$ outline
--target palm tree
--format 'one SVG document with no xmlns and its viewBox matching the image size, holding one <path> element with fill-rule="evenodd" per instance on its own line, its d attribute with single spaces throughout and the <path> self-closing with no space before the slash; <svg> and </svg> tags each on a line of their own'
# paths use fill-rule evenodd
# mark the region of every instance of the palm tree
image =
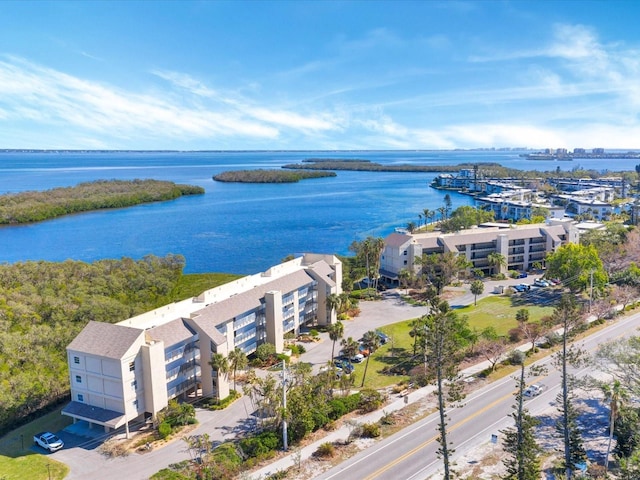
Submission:
<svg viewBox="0 0 640 480">
<path fill-rule="evenodd" d="M 605 401 L 609 402 L 610 409 L 609 422 L 609 436 L 606 455 L 605 458 L 605 475 L 607 475 L 608 469 L 609 458 L 616 420 L 618 419 L 620 410 L 624 403 L 629 399 L 629 392 L 624 388 L 619 380 L 614 380 L 612 385 L 607 384 L 603 384 L 601 388 L 605 396 Z"/>
<path fill-rule="evenodd" d="M 333 363 L 335 355 L 335 345 L 336 341 L 342 338 L 344 334 L 344 326 L 341 321 L 337 321 L 337 322 L 330 325 L 328 327 L 329 338 L 333 341 L 332 347 L 332 351 L 331 358 L 330 362 Z"/>
<path fill-rule="evenodd" d="M 446 220 L 447 211 L 446 207 L 443 206 L 436 209 L 436 210 L 440 215 L 440 220 L 441 222 L 445 220 Z"/>
<path fill-rule="evenodd" d="M 235 347 L 233 351 L 229 352 L 228 357 L 229 368 L 233 373 L 233 389 L 237 391 L 236 388 L 236 374 L 237 370 L 242 370 L 248 366 L 248 360 L 246 355 L 239 347 Z"/>
<path fill-rule="evenodd" d="M 328 311 L 329 309 L 329 314 L 331 314 L 335 309 L 337 313 L 338 312 L 340 307 L 341 301 L 339 296 L 335 293 L 332 293 L 327 296 L 326 301 L 326 306 Z"/>
<path fill-rule="evenodd" d="M 483 293 L 484 289 L 484 283 L 480 280 L 476 280 L 471 283 L 470 288 L 471 293 L 474 294 L 474 305 L 477 306 L 477 296 Z"/>
<path fill-rule="evenodd" d="M 361 389 L 364 386 L 369 360 L 374 351 L 379 347 L 380 343 L 380 338 L 375 331 L 368 331 L 363 335 L 362 344 L 365 349 L 368 350 L 369 354 L 367 357 L 361 385 Z"/>
<path fill-rule="evenodd" d="M 487 260 L 489 265 L 498 270 L 502 267 L 507 266 L 507 261 L 504 255 L 497 252 L 493 252 L 487 255 Z"/>
<path fill-rule="evenodd" d="M 450 195 L 447 193 L 444 197 L 445 218 L 446 219 L 448 218 L 452 208 L 452 201 Z"/>
<path fill-rule="evenodd" d="M 223 376 L 227 382 L 228 380 L 228 374 L 230 369 L 229 364 L 228 358 L 224 355 L 220 353 L 214 353 L 211 358 L 209 364 L 213 369 L 217 371 L 217 374 Z"/>
<path fill-rule="evenodd" d="M 430 222 L 430 220 L 433 216 L 435 212 L 427 208 L 428 209 L 423 209 L 423 216 L 425 220 L 425 225 L 429 224 Z"/>
<path fill-rule="evenodd" d="M 416 229 L 416 225 L 415 222 L 411 221 L 407 224 L 406 228 L 409 233 L 413 233 Z"/>
<path fill-rule="evenodd" d="M 400 285 L 405 287 L 405 295 L 407 294 L 408 286 L 409 281 L 411 277 L 411 274 L 409 270 L 405 268 L 402 268 L 398 273 L 398 277 Z"/>
<path fill-rule="evenodd" d="M 346 339 L 342 338 L 341 343 L 343 355 L 348 358 L 354 357 L 358 353 L 359 343 L 351 337 L 349 337 Z"/>
<path fill-rule="evenodd" d="M 375 288 L 377 289 L 378 280 L 380 276 L 380 268 L 381 256 L 383 252 L 385 247 L 385 243 L 384 239 L 380 237 L 375 237 L 377 238 L 372 239 L 372 243 L 371 247 L 374 261 L 374 268 L 375 270 L 374 275 L 374 280 Z"/>
</svg>

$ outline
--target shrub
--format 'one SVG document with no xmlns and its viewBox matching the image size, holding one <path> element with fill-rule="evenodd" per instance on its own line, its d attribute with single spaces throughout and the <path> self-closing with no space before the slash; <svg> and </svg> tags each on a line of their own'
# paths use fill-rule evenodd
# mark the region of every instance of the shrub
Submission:
<svg viewBox="0 0 640 480">
<path fill-rule="evenodd" d="M 385 399 L 384 395 L 377 391 L 373 389 L 363 389 L 360 393 L 360 401 L 358 406 L 363 413 L 365 413 L 377 410 L 383 403 Z"/>
<path fill-rule="evenodd" d="M 174 399 L 169 401 L 168 406 L 162 409 L 158 414 L 158 419 L 161 424 L 165 422 L 169 424 L 171 428 L 188 425 L 191 424 L 196 423 L 195 410 L 192 404 L 184 403 L 179 403 Z"/>
<path fill-rule="evenodd" d="M 316 455 L 320 457 L 329 457 L 327 458 L 333 457 L 335 453 L 335 449 L 334 445 L 330 442 L 325 442 L 320 445 L 316 451 Z"/>
<path fill-rule="evenodd" d="M 394 425 L 396 420 L 395 414 L 393 412 L 389 412 L 389 413 L 383 411 L 383 415 L 380 420 L 380 424 L 383 425 Z"/>
<path fill-rule="evenodd" d="M 257 347 L 255 353 L 255 357 L 260 361 L 264 363 L 268 361 L 270 357 L 276 354 L 276 350 L 275 345 L 268 343 L 263 343 Z"/>
<path fill-rule="evenodd" d="M 513 328 L 509 330 L 508 335 L 509 340 L 511 343 L 515 343 L 521 341 L 522 339 L 522 333 L 520 329 L 518 328 Z"/>
<path fill-rule="evenodd" d="M 211 410 L 221 410 L 227 407 L 237 399 L 241 396 L 240 393 L 235 390 L 231 389 L 229 394 L 225 399 L 219 400 L 214 398 L 209 400 L 207 404 L 207 408 Z"/>
<path fill-rule="evenodd" d="M 311 329 L 309 333 L 312 337 L 318 337 L 319 335 L 319 334 L 318 330 L 314 329 Z"/>
<path fill-rule="evenodd" d="M 172 427 L 167 421 L 160 423 L 158 427 L 158 433 L 161 439 L 165 439 L 170 435 L 172 431 Z"/>
<path fill-rule="evenodd" d="M 261 432 L 258 436 L 242 439 L 239 443 L 242 452 L 248 457 L 263 457 L 278 448 L 280 441 L 276 433 L 274 432 Z"/>
<path fill-rule="evenodd" d="M 362 425 L 362 429 L 361 433 L 362 437 L 369 438 L 375 438 L 379 437 L 381 433 L 379 424 L 375 423 L 366 423 Z"/>
<path fill-rule="evenodd" d="M 331 420 L 336 420 L 349 412 L 349 411 L 342 398 L 335 398 L 328 401 L 330 409 L 328 415 Z"/>
</svg>

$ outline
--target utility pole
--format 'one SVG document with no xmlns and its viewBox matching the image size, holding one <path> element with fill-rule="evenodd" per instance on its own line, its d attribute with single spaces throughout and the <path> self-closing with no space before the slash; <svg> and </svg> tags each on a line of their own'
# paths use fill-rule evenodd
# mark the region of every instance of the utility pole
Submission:
<svg viewBox="0 0 640 480">
<path fill-rule="evenodd" d="M 589 314 L 591 311 L 593 299 L 593 276 L 594 272 L 593 268 L 590 272 L 590 287 L 589 306 Z"/>
<path fill-rule="evenodd" d="M 282 377 L 283 399 L 283 450 L 286 451 L 288 450 L 288 441 L 287 422 L 286 418 L 287 414 L 287 410 L 286 389 L 288 380 L 287 377 L 286 362 L 284 359 L 282 362 Z"/>
</svg>

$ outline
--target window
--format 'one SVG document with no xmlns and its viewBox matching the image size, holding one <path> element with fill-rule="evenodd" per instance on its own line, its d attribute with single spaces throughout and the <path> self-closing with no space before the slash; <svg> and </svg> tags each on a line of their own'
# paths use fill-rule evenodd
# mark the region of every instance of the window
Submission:
<svg viewBox="0 0 640 480">
<path fill-rule="evenodd" d="M 403 250 L 403 255 L 406 256 L 407 256 L 408 253 L 406 249 L 404 252 Z"/>
<path fill-rule="evenodd" d="M 131 383 L 131 387 L 135 390 L 137 387 L 137 380 L 133 380 Z"/>
<path fill-rule="evenodd" d="M 77 396 L 77 400 L 80 402 L 84 402 L 84 398 L 83 394 L 78 394 Z"/>
<path fill-rule="evenodd" d="M 404 260 L 403 264 L 406 265 L 407 265 L 407 260 Z"/>
<path fill-rule="evenodd" d="M 82 383 L 82 377 L 80 375 L 76 375 L 75 378 L 76 383 Z"/>
<path fill-rule="evenodd" d="M 135 369 L 135 361 L 129 363 L 129 371 L 134 371 Z"/>
<path fill-rule="evenodd" d="M 74 359 L 74 364 L 79 364 L 80 362 L 80 358 L 78 356 L 74 356 L 73 361 Z"/>
<path fill-rule="evenodd" d="M 137 410 L 138 405 L 138 401 L 137 399 L 132 402 L 132 403 L 135 409 L 136 408 Z"/>
</svg>

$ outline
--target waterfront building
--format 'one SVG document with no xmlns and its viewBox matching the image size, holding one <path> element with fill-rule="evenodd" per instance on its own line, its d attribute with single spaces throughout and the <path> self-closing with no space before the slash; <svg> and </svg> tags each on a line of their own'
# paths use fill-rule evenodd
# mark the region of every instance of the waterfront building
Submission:
<svg viewBox="0 0 640 480">
<path fill-rule="evenodd" d="M 544 265 L 547 254 L 568 243 L 579 243 L 579 234 L 572 220 L 555 220 L 551 219 L 542 224 L 516 225 L 491 223 L 453 233 L 432 232 L 408 234 L 392 233 L 385 240 L 385 245 L 381 258 L 381 277 L 387 282 L 394 285 L 399 284 L 399 272 L 404 269 L 418 273 L 420 269 L 420 258 L 426 254 L 453 252 L 466 258 L 472 265 L 472 269 L 479 269 L 488 275 L 495 267 L 491 265 L 488 259 L 491 253 L 500 253 L 507 261 L 507 265 L 497 267 L 500 273 L 505 273 L 509 270 L 528 270 L 538 264 Z"/>
<path fill-rule="evenodd" d="M 67 347 L 67 352 L 71 389 L 71 402 L 62 410 L 62 414 L 102 427 L 107 431 L 125 427 L 128 434 L 130 422 L 152 417 L 173 399 L 194 396 L 224 398 L 229 395 L 229 379 L 212 368 L 209 363 L 214 353 L 226 355 L 237 347 L 249 356 L 262 343 L 272 343 L 279 354 L 285 350 L 284 335 L 291 332 L 296 333 L 305 325 L 326 325 L 336 322 L 336 313 L 325 306 L 328 295 L 341 293 L 342 263 L 333 255 L 306 254 L 273 267 L 264 272 L 242 278 L 206 291 L 196 297 L 167 305 L 115 324 L 91 321 Z"/>
</svg>

